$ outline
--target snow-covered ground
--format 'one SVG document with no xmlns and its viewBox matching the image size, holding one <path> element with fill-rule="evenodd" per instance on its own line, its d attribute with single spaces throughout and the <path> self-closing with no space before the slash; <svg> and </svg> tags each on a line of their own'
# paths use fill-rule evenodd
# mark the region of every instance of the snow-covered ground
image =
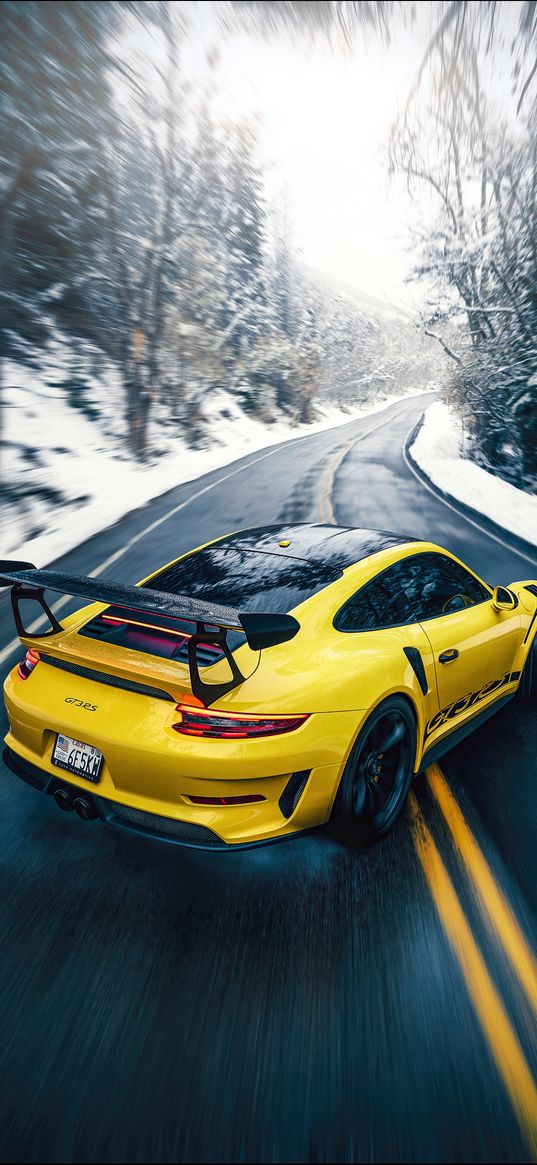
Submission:
<svg viewBox="0 0 537 1165">
<path fill-rule="evenodd" d="M 7 362 L 4 367 L 4 416 L 2 477 L 8 486 L 2 508 L 0 556 L 27 559 L 42 567 L 103 528 L 107 528 L 125 514 L 179 484 L 197 478 L 250 452 L 330 428 L 380 409 L 410 393 L 396 395 L 363 408 L 349 411 L 318 406 L 318 420 L 308 425 L 292 426 L 284 419 L 268 425 L 247 415 L 227 391 L 212 393 L 204 411 L 208 419 L 206 448 L 193 450 L 175 436 L 157 412 L 150 439 L 152 452 L 146 465 L 137 464 L 126 453 L 118 436 L 124 425 L 116 420 L 124 402 L 117 370 L 89 345 L 85 355 L 84 376 L 91 390 L 78 396 L 79 408 L 69 404 L 66 383 L 75 374 L 59 337 L 38 373 L 21 364 Z M 9 497 L 14 485 L 20 496 Z"/>
<path fill-rule="evenodd" d="M 436 402 L 426 410 L 423 423 L 410 450 L 413 459 L 434 484 L 451 497 L 466 504 L 512 533 L 537 546 L 537 497 L 528 494 L 495 476 L 461 455 L 462 439 L 462 428 L 460 420 L 444 403 Z"/>
</svg>

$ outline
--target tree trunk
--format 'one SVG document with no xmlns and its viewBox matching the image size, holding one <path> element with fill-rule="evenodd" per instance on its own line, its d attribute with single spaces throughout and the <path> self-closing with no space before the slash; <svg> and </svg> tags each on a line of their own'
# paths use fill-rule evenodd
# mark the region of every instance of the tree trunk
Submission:
<svg viewBox="0 0 537 1165">
<path fill-rule="evenodd" d="M 136 364 L 125 381 L 127 402 L 126 416 L 128 429 L 130 450 L 133 456 L 142 461 L 145 453 L 148 409 L 147 395 L 143 386 L 139 369 Z"/>
</svg>

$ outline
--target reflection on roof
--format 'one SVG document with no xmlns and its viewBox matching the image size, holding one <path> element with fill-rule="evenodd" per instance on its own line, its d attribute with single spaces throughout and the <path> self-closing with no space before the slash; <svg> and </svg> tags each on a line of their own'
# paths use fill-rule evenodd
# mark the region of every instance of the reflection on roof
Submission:
<svg viewBox="0 0 537 1165">
<path fill-rule="evenodd" d="M 368 529 L 320 524 L 298 524 L 291 526 L 265 526 L 242 531 L 218 540 L 217 546 L 240 546 L 245 549 L 261 551 L 286 557 L 301 558 L 311 562 L 322 562 L 340 571 L 378 552 L 415 541 L 415 539 L 389 532 Z M 281 547 L 280 542 L 289 542 L 289 546 Z"/>
<path fill-rule="evenodd" d="M 223 538 L 202 549 L 187 555 L 163 570 L 146 584 L 154 589 L 228 605 L 240 611 L 275 612 L 288 612 L 336 580 L 346 567 L 382 550 L 413 541 L 398 535 L 376 531 L 320 525 L 301 525 L 292 526 L 271 526 L 242 531 Z"/>
</svg>

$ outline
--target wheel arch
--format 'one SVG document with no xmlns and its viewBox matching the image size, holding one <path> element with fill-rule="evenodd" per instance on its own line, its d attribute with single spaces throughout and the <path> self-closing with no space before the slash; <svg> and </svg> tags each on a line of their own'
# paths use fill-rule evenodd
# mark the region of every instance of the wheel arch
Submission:
<svg viewBox="0 0 537 1165">
<path fill-rule="evenodd" d="M 403 699 L 407 704 L 413 716 L 416 733 L 416 745 L 414 763 L 414 773 L 418 772 L 417 761 L 421 753 L 420 745 L 423 735 L 420 723 L 425 720 L 420 714 L 415 697 L 407 690 L 395 689 L 388 692 L 383 692 L 376 701 L 369 706 L 354 733 L 352 737 L 341 767 L 339 778 L 337 783 L 335 796 L 341 782 L 348 761 L 354 749 L 359 736 L 370 717 L 385 702 L 396 697 Z"/>
<path fill-rule="evenodd" d="M 370 721 L 383 705 L 398 700 L 406 706 L 414 726 L 415 736 L 415 743 L 414 760 L 410 780 L 416 773 L 416 759 L 418 754 L 419 730 L 419 713 L 412 695 L 407 691 L 399 689 L 395 689 L 388 692 L 384 692 L 381 697 L 367 708 L 352 739 L 341 768 L 330 809 L 329 818 L 337 821 L 341 811 L 341 797 L 345 787 L 346 776 L 361 735 L 366 732 Z"/>
<path fill-rule="evenodd" d="M 421 757 L 422 748 L 421 743 L 423 739 L 423 733 L 422 724 L 424 724 L 424 718 L 418 709 L 417 704 L 413 697 L 406 691 L 392 693 L 392 695 L 396 695 L 405 700 L 411 711 L 414 719 L 416 736 L 415 743 L 414 766 L 414 773 L 418 772 L 418 757 Z"/>
<path fill-rule="evenodd" d="M 373 712 L 386 700 L 396 697 L 403 699 L 409 707 L 413 716 L 414 720 L 416 736 L 414 762 L 414 773 L 418 772 L 418 758 L 421 758 L 422 744 L 424 735 L 425 719 L 423 709 L 419 704 L 417 695 L 407 689 L 395 689 L 385 694 L 368 710 L 368 717 Z"/>
</svg>

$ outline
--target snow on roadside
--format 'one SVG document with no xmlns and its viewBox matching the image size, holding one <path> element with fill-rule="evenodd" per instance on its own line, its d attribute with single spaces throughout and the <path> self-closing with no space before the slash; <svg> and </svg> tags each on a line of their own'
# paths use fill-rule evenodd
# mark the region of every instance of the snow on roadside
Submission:
<svg viewBox="0 0 537 1165">
<path fill-rule="evenodd" d="M 413 459 L 430 480 L 445 493 L 489 518 L 509 532 L 537 546 L 537 497 L 528 494 L 495 476 L 461 455 L 462 437 L 462 426 L 459 418 L 443 402 L 435 402 L 425 411 L 423 423 L 410 450 Z"/>
<path fill-rule="evenodd" d="M 119 379 L 113 366 L 101 369 L 91 382 L 90 406 L 99 410 L 99 422 L 67 403 L 65 388 L 65 367 L 59 376 L 61 361 L 56 352 L 48 368 L 38 371 L 7 361 L 4 368 L 4 426 L 2 456 L 4 481 L 22 487 L 26 496 L 10 502 L 9 491 L 2 507 L 0 556 L 30 560 L 42 567 L 96 533 L 112 525 L 125 514 L 178 485 L 226 465 L 251 452 L 319 432 L 381 409 L 413 393 L 395 395 L 368 407 L 346 411 L 333 407 L 318 407 L 319 419 L 311 424 L 291 427 L 284 419 L 269 426 L 246 415 L 229 392 L 214 392 L 205 410 L 212 443 L 201 450 L 192 450 L 179 439 L 170 437 L 162 425 L 154 438 L 152 459 L 145 465 L 136 464 L 125 452 L 118 437 L 114 411 L 121 398 Z"/>
</svg>

